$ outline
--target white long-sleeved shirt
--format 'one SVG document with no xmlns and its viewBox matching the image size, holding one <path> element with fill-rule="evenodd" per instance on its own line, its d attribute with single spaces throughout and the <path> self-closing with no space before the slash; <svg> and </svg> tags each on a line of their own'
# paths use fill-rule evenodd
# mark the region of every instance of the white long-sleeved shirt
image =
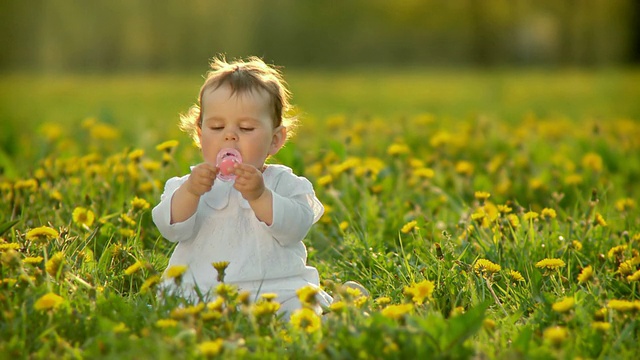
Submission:
<svg viewBox="0 0 640 360">
<path fill-rule="evenodd" d="M 295 290 L 306 285 L 319 286 L 319 277 L 316 269 L 306 265 L 307 255 L 303 240 L 313 223 L 317 222 L 325 209 L 315 195 L 312 185 L 307 179 L 293 174 L 290 168 L 280 165 L 268 165 L 263 173 L 265 185 L 273 193 L 273 223 L 269 226 L 258 220 L 248 203 L 237 190 L 233 189 L 233 183 L 216 180 L 212 189 L 201 197 L 197 210 L 190 218 L 182 222 L 171 224 L 171 199 L 174 193 L 187 179 L 189 175 L 168 179 L 160 202 L 152 211 L 153 220 L 162 235 L 168 240 L 177 243 L 168 266 L 187 265 L 189 270 L 183 275 L 183 285 L 178 290 L 184 297 L 195 298 L 194 286 L 198 287 L 201 293 L 206 293 L 217 286 L 217 271 L 212 267 L 213 262 L 228 261 L 229 265 L 226 271 L 225 282 L 237 285 L 240 289 L 249 291 L 254 294 L 270 292 L 279 294 L 278 300 L 285 301 L 295 295 Z M 321 291 L 318 297 L 322 305 L 328 305 L 332 299 L 329 295 Z M 172 280 L 166 280 L 163 286 L 172 287 Z"/>
</svg>

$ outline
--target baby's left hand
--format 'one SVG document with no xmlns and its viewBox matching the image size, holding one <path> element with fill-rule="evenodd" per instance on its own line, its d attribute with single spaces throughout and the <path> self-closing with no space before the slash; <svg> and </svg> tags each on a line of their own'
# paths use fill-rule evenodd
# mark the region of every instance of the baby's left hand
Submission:
<svg viewBox="0 0 640 360">
<path fill-rule="evenodd" d="M 252 201 L 257 199 L 264 193 L 266 189 L 261 171 L 251 165 L 242 163 L 244 164 L 234 164 L 234 173 L 236 176 L 234 186 L 234 188 L 238 190 L 247 201 Z"/>
</svg>

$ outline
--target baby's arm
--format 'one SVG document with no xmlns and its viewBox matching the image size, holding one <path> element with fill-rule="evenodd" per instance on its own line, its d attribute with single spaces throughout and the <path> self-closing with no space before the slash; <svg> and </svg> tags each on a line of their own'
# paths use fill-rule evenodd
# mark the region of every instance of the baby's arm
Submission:
<svg viewBox="0 0 640 360">
<path fill-rule="evenodd" d="M 206 163 L 201 163 L 193 168 L 189 177 L 175 192 L 171 200 L 171 219 L 170 224 L 182 222 L 190 218 L 196 211 L 199 203 L 200 197 L 211 189 L 215 180 L 217 173 L 216 167 Z"/>
<path fill-rule="evenodd" d="M 259 170 L 251 165 L 245 164 L 236 164 L 234 167 L 234 173 L 236 176 L 234 186 L 248 202 L 254 212 L 256 217 L 267 225 L 271 225 L 273 221 L 273 200 L 271 191 L 265 186 L 262 174 Z"/>
</svg>

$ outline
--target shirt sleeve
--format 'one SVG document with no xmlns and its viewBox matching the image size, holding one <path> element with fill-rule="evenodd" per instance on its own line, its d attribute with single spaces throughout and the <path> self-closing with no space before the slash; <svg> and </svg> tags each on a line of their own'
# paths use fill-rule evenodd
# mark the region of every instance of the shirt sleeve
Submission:
<svg viewBox="0 0 640 360">
<path fill-rule="evenodd" d="M 302 241 L 314 223 L 318 221 L 324 211 L 322 204 L 317 198 L 310 182 L 305 178 L 296 176 L 291 173 L 284 173 L 278 181 L 272 190 L 273 200 L 273 222 L 268 228 L 271 233 L 279 244 L 283 246 L 291 245 Z"/>
<path fill-rule="evenodd" d="M 196 213 L 195 213 L 185 221 L 171 224 L 171 201 L 174 193 L 187 178 L 186 176 L 180 178 L 176 177 L 172 178 L 167 181 L 159 204 L 152 209 L 152 217 L 153 221 L 163 237 L 172 242 L 180 242 L 192 238 L 195 226 Z"/>
</svg>

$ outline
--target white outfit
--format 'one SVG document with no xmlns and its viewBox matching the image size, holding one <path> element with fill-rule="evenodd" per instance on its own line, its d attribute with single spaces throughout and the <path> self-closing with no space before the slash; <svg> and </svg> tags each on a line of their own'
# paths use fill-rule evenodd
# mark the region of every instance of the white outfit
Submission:
<svg viewBox="0 0 640 360">
<path fill-rule="evenodd" d="M 204 295 L 217 286 L 217 271 L 212 267 L 212 262 L 229 261 L 224 281 L 238 286 L 240 290 L 250 291 L 256 300 L 260 293 L 277 293 L 277 301 L 282 302 L 281 311 L 285 312 L 300 307 L 295 291 L 306 285 L 319 286 L 319 277 L 316 269 L 306 265 L 307 255 L 303 240 L 313 223 L 317 222 L 325 210 L 315 195 L 312 185 L 307 179 L 293 174 L 290 168 L 280 165 L 268 165 L 263 173 L 264 185 L 273 192 L 273 223 L 269 226 L 257 219 L 249 204 L 233 186 L 233 182 L 215 181 L 212 189 L 201 197 L 197 210 L 189 219 L 179 223 L 170 224 L 171 214 L 171 199 L 174 193 L 187 179 L 189 175 L 168 179 L 160 202 L 152 211 L 153 220 L 163 237 L 172 242 L 178 242 L 167 266 L 187 265 L 188 269 L 183 276 L 182 287 L 176 288 L 172 279 L 164 280 L 163 287 L 196 301 L 195 286 Z M 333 299 L 321 289 L 317 297 L 321 306 L 328 306 Z"/>
</svg>

